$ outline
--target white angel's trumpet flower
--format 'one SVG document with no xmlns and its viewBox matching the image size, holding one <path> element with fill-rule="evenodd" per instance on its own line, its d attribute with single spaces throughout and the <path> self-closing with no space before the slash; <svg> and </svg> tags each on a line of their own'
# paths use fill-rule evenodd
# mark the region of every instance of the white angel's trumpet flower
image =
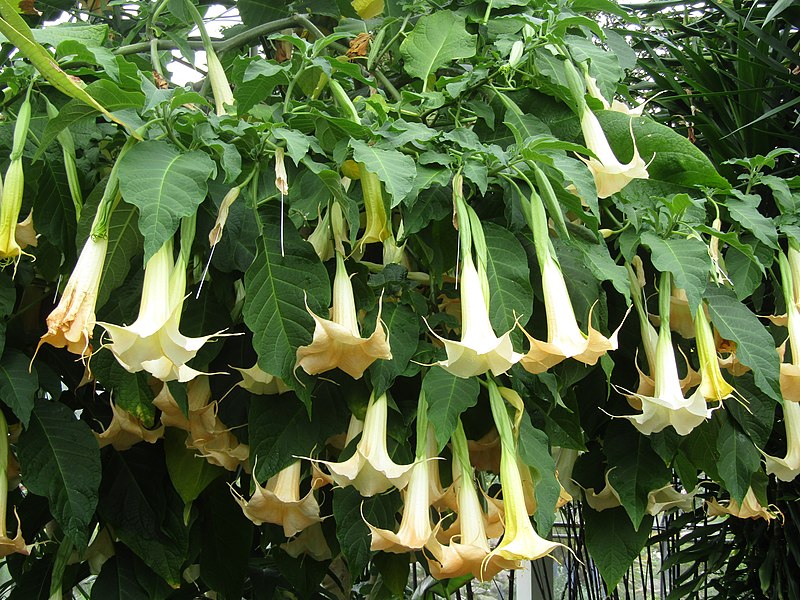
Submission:
<svg viewBox="0 0 800 600">
<path fill-rule="evenodd" d="M 268 395 L 283 394 L 291 389 L 280 378 L 267 373 L 260 368 L 257 362 L 250 368 L 244 368 L 232 367 L 242 375 L 243 379 L 237 383 L 238 386 L 256 395 Z"/>
<path fill-rule="evenodd" d="M 591 311 L 589 315 L 588 335 L 584 335 L 579 328 L 568 292 L 563 274 L 554 256 L 549 237 L 546 216 L 542 201 L 536 193 L 530 196 L 530 222 L 534 237 L 536 252 L 540 267 L 548 328 L 548 337 L 546 342 L 537 340 L 525 332 L 530 344 L 530 349 L 521 359 L 520 364 L 528 371 L 535 374 L 542 373 L 567 358 L 571 358 L 593 366 L 600 357 L 610 350 L 617 349 L 617 330 L 608 338 L 591 326 Z"/>
<path fill-rule="evenodd" d="M 520 568 L 521 562 L 514 560 L 510 560 L 498 555 L 491 556 L 491 549 L 485 526 L 485 517 L 474 482 L 474 473 L 469 461 L 469 451 L 463 426 L 459 420 L 451 439 L 453 454 L 453 485 L 456 490 L 457 504 L 456 508 L 457 519 L 450 529 L 456 529 L 458 533 L 450 537 L 449 543 L 445 546 L 433 535 L 426 547 L 430 554 L 426 555 L 431 574 L 437 579 L 443 579 L 471 575 L 482 581 L 490 580 L 502 570 Z"/>
<path fill-rule="evenodd" d="M 47 318 L 48 331 L 40 338 L 39 347 L 46 342 L 58 348 L 67 347 L 68 351 L 83 356 L 91 354 L 90 342 L 95 324 L 95 311 L 108 243 L 108 238 L 94 238 L 90 236 L 86 241 L 73 271 L 68 281 L 58 305 Z"/>
<path fill-rule="evenodd" d="M 768 522 L 776 517 L 776 513 L 770 510 L 770 507 L 765 507 L 760 503 L 755 494 L 754 490 L 750 487 L 744 497 L 741 506 L 732 498 L 728 500 L 726 504 L 720 504 L 714 497 L 707 502 L 707 511 L 709 516 L 716 516 L 729 515 L 743 519 L 762 519 Z"/>
<path fill-rule="evenodd" d="M 4 415 L 0 411 L 0 558 L 13 553 L 28 555 L 29 551 L 23 538 L 20 521 L 15 509 L 15 515 L 17 519 L 17 530 L 14 538 L 8 537 L 6 524 L 8 483 L 8 468 L 10 451 L 7 422 Z"/>
<path fill-rule="evenodd" d="M 150 259 L 146 265 L 139 313 L 135 322 L 128 326 L 122 326 L 101 322 L 97 323 L 105 328 L 112 340 L 108 346 L 119 363 L 127 370 L 133 373 L 144 370 L 161 380 L 187 382 L 202 373 L 186 365 L 209 339 L 220 336 L 221 332 L 196 338 L 187 337 L 180 333 L 179 327 L 186 284 L 186 269 L 188 258 L 182 250 L 177 261 L 173 263 L 173 245 L 171 237 Z"/>
<path fill-rule="evenodd" d="M 711 416 L 712 409 L 708 408 L 705 398 L 700 388 L 688 397 L 684 397 L 677 368 L 669 324 L 669 304 L 670 277 L 669 273 L 662 273 L 659 289 L 659 301 L 661 322 L 655 360 L 655 390 L 653 396 L 634 394 L 635 398 L 641 402 L 643 412 L 639 415 L 626 416 L 643 436 L 659 432 L 671 425 L 679 435 L 687 435 L 697 426 Z"/>
<path fill-rule="evenodd" d="M 327 467 L 333 480 L 338 486 L 345 487 L 351 485 L 363 496 L 369 497 L 384 492 L 393 487 L 403 489 L 408 483 L 414 463 L 406 465 L 399 465 L 392 460 L 388 454 L 386 440 L 386 430 L 388 411 L 388 401 L 385 393 L 377 398 L 372 395 L 366 412 L 362 434 L 353 455 L 343 462 L 317 461 Z"/>
<path fill-rule="evenodd" d="M 337 252 L 337 266 L 333 286 L 333 301 L 331 311 L 332 320 L 323 319 L 314 314 L 306 305 L 307 310 L 316 323 L 311 345 L 298 347 L 295 368 L 302 367 L 310 376 L 338 368 L 347 373 L 355 379 L 362 378 L 364 371 L 377 359 L 391 360 L 392 356 L 387 334 L 381 319 L 381 310 L 379 309 L 374 332 L 367 338 L 362 338 L 360 333 L 352 285 L 341 254 Z"/>
<path fill-rule="evenodd" d="M 496 375 L 504 373 L 524 356 L 514 351 L 509 331 L 499 337 L 494 332 L 489 317 L 489 304 L 479 272 L 474 263 L 469 249 L 465 249 L 459 284 L 461 304 L 461 341 L 448 340 L 432 332 L 444 344 L 448 359 L 435 363 L 457 377 L 467 378 L 483 374 L 489 371 Z"/>
<path fill-rule="evenodd" d="M 260 525 L 266 522 L 282 526 L 286 536 L 291 537 L 321 520 L 319 515 L 320 509 L 312 489 L 303 497 L 300 496 L 301 469 L 301 461 L 297 460 L 269 479 L 263 487 L 254 479 L 256 489 L 251 499 L 246 500 L 232 489 L 233 494 L 242 508 L 244 515 L 256 525 Z"/>
<path fill-rule="evenodd" d="M 780 253 L 779 257 L 787 314 L 787 325 L 789 329 L 789 340 L 792 356 L 792 363 L 781 363 L 781 387 L 783 395 L 783 417 L 786 434 L 787 453 L 784 458 L 765 455 L 767 474 L 773 474 L 782 481 L 791 482 L 800 474 L 800 405 L 792 395 L 795 383 L 794 374 L 795 369 L 800 370 L 800 311 L 797 304 L 797 298 L 800 294 L 800 281 L 795 276 L 800 277 L 800 254 L 790 244 L 789 261 Z"/>
<path fill-rule="evenodd" d="M 101 448 L 111 444 L 116 451 L 125 451 L 140 442 L 145 441 L 152 444 L 164 436 L 164 424 L 152 429 L 145 428 L 140 420 L 112 402 L 111 406 L 112 412 L 112 419 L 108 427 L 101 433 L 95 435 Z"/>
<path fill-rule="evenodd" d="M 584 78 L 589 95 L 598 100 L 602 103 L 604 109 L 622 113 L 630 116 L 641 117 L 646 103 L 646 101 L 631 108 L 614 98 L 610 104 L 606 99 L 598 87 L 596 79 L 592 77 L 586 71 Z"/>
<path fill-rule="evenodd" d="M 587 159 L 580 158 L 589 168 L 594 178 L 599 199 L 605 198 L 621 190 L 631 181 L 638 178 L 645 179 L 649 177 L 646 164 L 639 154 L 633 134 L 631 120 L 631 136 L 633 143 L 633 156 L 629 163 L 621 163 L 614 153 L 596 116 L 584 99 L 584 82 L 572 62 L 568 59 L 564 64 L 568 83 L 574 100 L 578 107 L 581 127 L 585 144 L 594 156 Z"/>
<path fill-rule="evenodd" d="M 500 478 L 502 490 L 505 521 L 505 531 L 502 541 L 484 560 L 488 561 L 496 555 L 509 560 L 536 560 L 550 554 L 563 544 L 549 541 L 538 535 L 531 522 L 526 505 L 523 483 L 517 463 L 516 443 L 511 421 L 502 396 L 495 382 L 489 379 L 489 398 L 493 417 L 501 439 L 501 459 Z"/>
</svg>

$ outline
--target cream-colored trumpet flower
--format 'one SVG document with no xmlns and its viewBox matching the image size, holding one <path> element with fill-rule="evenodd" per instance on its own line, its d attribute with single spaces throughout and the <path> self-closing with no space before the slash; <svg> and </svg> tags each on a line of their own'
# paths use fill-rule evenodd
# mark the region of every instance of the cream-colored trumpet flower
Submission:
<svg viewBox="0 0 800 600">
<path fill-rule="evenodd" d="M 729 515 L 743 519 L 749 518 L 755 520 L 762 519 L 768 522 L 775 518 L 779 513 L 775 513 L 768 507 L 762 506 L 756 496 L 754 490 L 750 487 L 743 499 L 741 506 L 735 500 L 731 498 L 724 504 L 719 503 L 714 497 L 707 502 L 707 511 L 709 516 L 718 516 Z"/>
<path fill-rule="evenodd" d="M 648 492 L 648 500 L 645 510 L 646 514 L 653 516 L 674 509 L 679 509 L 683 511 L 691 511 L 694 507 L 694 498 L 700 490 L 699 486 L 691 492 L 680 491 L 669 484 Z M 610 470 L 605 473 L 605 487 L 599 492 L 595 492 L 595 488 L 585 488 L 584 493 L 587 504 L 594 510 L 600 512 L 607 509 L 618 507 L 622 505 L 617 491 L 611 484 L 608 477 Z"/>
<path fill-rule="evenodd" d="M 634 107 L 629 107 L 623 103 L 614 98 L 610 104 L 606 99 L 598 87 L 596 79 L 590 76 L 587 70 L 584 74 L 584 78 L 589 95 L 598 100 L 602 103 L 604 109 L 622 113 L 630 116 L 641 117 L 645 106 L 646 102 L 641 103 Z"/>
<path fill-rule="evenodd" d="M 108 242 L 107 238 L 94 239 L 91 235 L 86 241 L 73 271 L 67 283 L 58 305 L 46 319 L 48 330 L 41 338 L 38 346 L 47 343 L 59 348 L 66 347 L 69 352 L 83 356 L 91 354 L 90 342 L 95 324 L 95 310 Z"/>
<path fill-rule="evenodd" d="M 788 260 L 783 254 L 779 252 L 779 261 L 782 279 L 786 309 L 786 324 L 788 331 L 788 339 L 792 355 L 792 363 L 782 362 L 780 368 L 780 384 L 783 401 L 800 402 L 800 250 L 798 250 L 797 243 L 792 240 L 789 245 Z"/>
<path fill-rule="evenodd" d="M 367 338 L 361 338 L 352 286 L 342 255 L 337 252 L 337 266 L 333 286 L 333 302 L 331 310 L 332 320 L 323 319 L 314 314 L 306 305 L 307 310 L 316 323 L 311 345 L 298 347 L 295 369 L 301 366 L 308 374 L 313 375 L 339 368 L 355 379 L 362 378 L 364 371 L 377 359 L 391 360 L 392 356 L 386 331 L 380 317 L 382 311 L 379 309 L 373 334 Z"/>
<path fill-rule="evenodd" d="M 792 355 L 792 363 L 781 363 L 781 389 L 783 397 L 783 418 L 786 435 L 787 452 L 784 458 L 765 455 L 767 473 L 776 475 L 778 479 L 788 482 L 793 481 L 800 473 L 800 404 L 795 399 L 795 394 L 800 383 L 800 378 L 796 375 L 800 370 L 800 309 L 798 309 L 798 299 L 800 293 L 800 254 L 790 243 L 789 260 L 782 253 L 778 254 L 787 313 L 787 326 L 789 330 L 789 342 Z"/>
<path fill-rule="evenodd" d="M 596 116 L 584 99 L 584 82 L 571 60 L 564 61 L 565 73 L 574 100 L 578 107 L 580 122 L 585 144 L 594 156 L 587 159 L 579 157 L 589 168 L 594 178 L 599 199 L 605 198 L 621 190 L 631 181 L 638 178 L 645 179 L 649 177 L 646 164 L 639 154 L 632 130 L 633 125 L 631 119 L 631 136 L 633 143 L 633 155 L 629 163 L 621 163 L 614 153 Z"/>
<path fill-rule="evenodd" d="M 255 524 L 271 523 L 282 526 L 285 536 L 291 537 L 320 521 L 319 506 L 312 488 L 304 497 L 300 497 L 301 461 L 297 460 L 269 479 L 263 488 L 254 477 L 255 490 L 250 500 L 246 500 L 231 487 L 232 493 L 242 508 L 244 515 Z"/>
<path fill-rule="evenodd" d="M 537 340 L 525 331 L 530 347 L 519 363 L 529 372 L 535 374 L 542 373 L 567 358 L 572 358 L 589 365 L 594 365 L 603 354 L 617 348 L 617 330 L 608 338 L 591 326 L 591 310 L 588 321 L 588 335 L 584 335 L 578 326 L 563 274 L 557 262 L 550 242 L 545 211 L 542 201 L 538 194 L 533 193 L 530 198 L 530 223 L 533 233 L 537 257 L 540 266 L 542 287 L 547 318 L 548 332 L 547 342 Z"/>
<path fill-rule="evenodd" d="M 195 338 L 188 337 L 180 333 L 179 328 L 186 285 L 186 271 L 194 226 L 193 221 L 189 226 L 192 235 L 182 233 L 181 251 L 177 260 L 173 263 L 173 245 L 171 237 L 148 261 L 145 270 L 141 302 L 137 319 L 129 327 L 99 322 L 109 335 L 112 341 L 108 346 L 119 363 L 127 370 L 133 373 L 144 370 L 161 380 L 187 382 L 202 373 L 185 364 L 195 357 L 200 348 L 211 339 L 220 336 L 222 332 Z"/>
<path fill-rule="evenodd" d="M 250 453 L 248 445 L 240 442 L 233 432 L 219 418 L 217 413 L 218 403 L 214 401 L 193 413 L 190 413 L 190 428 L 186 443 L 187 448 L 193 448 L 197 450 L 199 455 L 206 459 L 210 464 L 220 466 L 230 471 L 236 471 L 239 467 L 244 465 L 247 471 L 247 463 Z"/>
<path fill-rule="evenodd" d="M 8 537 L 6 520 L 7 510 L 8 482 L 8 471 L 10 452 L 7 422 L 3 413 L 0 410 L 0 558 L 13 553 L 28 555 L 29 553 L 22 535 L 21 524 L 15 508 L 15 515 L 17 519 L 17 531 L 14 538 Z"/>
<path fill-rule="evenodd" d="M 403 493 L 403 513 L 400 526 L 396 533 L 392 530 L 377 528 L 367 522 L 371 535 L 371 549 L 401 554 L 423 548 L 433 533 L 431 522 L 431 472 L 429 463 L 436 462 L 436 457 L 429 454 L 427 413 L 428 407 L 424 391 L 420 391 L 416 421 L 416 446 L 415 461 L 411 469 L 408 486 Z"/>
<path fill-rule="evenodd" d="M 448 340 L 431 331 L 445 346 L 448 359 L 435 363 L 457 377 L 467 378 L 483 374 L 489 371 L 496 375 L 504 373 L 523 357 L 514 351 L 509 331 L 499 337 L 494 332 L 489 317 L 489 304 L 479 272 L 474 263 L 469 249 L 464 249 L 465 254 L 461 270 L 460 284 L 461 314 L 461 341 Z"/>
<path fill-rule="evenodd" d="M 244 368 L 232 367 L 242 375 L 243 379 L 237 383 L 238 386 L 256 395 L 270 395 L 283 394 L 291 389 L 286 385 L 281 378 L 274 376 L 263 371 L 256 362 L 252 367 L 245 369 Z"/>
<path fill-rule="evenodd" d="M 389 456 L 386 443 L 386 430 L 388 411 L 388 401 L 385 393 L 376 398 L 372 394 L 366 413 L 361 437 L 352 456 L 343 462 L 317 461 L 327 467 L 333 480 L 338 486 L 345 487 L 351 485 L 363 496 L 370 497 L 394 487 L 402 490 L 408 483 L 414 463 L 406 465 L 398 465 Z"/>
<path fill-rule="evenodd" d="M 164 435 L 164 424 L 154 429 L 148 429 L 135 417 L 112 402 L 111 406 L 112 412 L 112 419 L 108 427 L 101 434 L 95 433 L 100 449 L 110 444 L 116 451 L 123 451 L 142 441 L 153 444 Z"/>
<path fill-rule="evenodd" d="M 445 546 L 434 534 L 426 546 L 430 556 L 426 555 L 431 574 L 437 579 L 442 579 L 470 575 L 482 581 L 490 580 L 502 570 L 520 568 L 521 564 L 516 560 L 504 558 L 498 554 L 492 555 L 485 526 L 485 517 L 474 482 L 474 472 L 470 464 L 466 437 L 460 419 L 451 438 L 453 454 L 453 486 L 456 490 L 457 504 L 456 508 L 457 518 L 448 531 L 455 530 L 456 535 L 449 535 L 449 543 Z"/>
<path fill-rule="evenodd" d="M 654 372 L 655 388 L 654 395 L 633 394 L 641 404 L 643 413 L 639 415 L 625 416 L 644 436 L 659 432 L 671 425 L 679 435 L 687 435 L 697 426 L 711 416 L 712 410 L 708 409 L 705 398 L 700 388 L 688 397 L 684 397 L 677 369 L 669 324 L 670 273 L 662 273 L 659 289 L 659 301 L 661 321 L 656 351 Z"/>
<path fill-rule="evenodd" d="M 332 558 L 332 552 L 326 541 L 322 528 L 321 523 L 314 523 L 301 531 L 299 535 L 290 541 L 283 543 L 280 547 L 290 556 L 294 558 L 298 558 L 302 555 L 306 555 L 317 561 L 324 561 Z"/>
<path fill-rule="evenodd" d="M 505 521 L 505 531 L 502 541 L 484 560 L 488 562 L 495 555 L 514 561 L 536 560 L 550 554 L 557 548 L 564 545 L 549 541 L 538 535 L 531 522 L 526 505 L 523 483 L 517 463 L 517 454 L 515 436 L 510 418 L 506 409 L 505 402 L 495 382 L 489 378 L 489 399 L 493 417 L 500 436 L 502 449 L 500 478 L 502 490 Z"/>
</svg>

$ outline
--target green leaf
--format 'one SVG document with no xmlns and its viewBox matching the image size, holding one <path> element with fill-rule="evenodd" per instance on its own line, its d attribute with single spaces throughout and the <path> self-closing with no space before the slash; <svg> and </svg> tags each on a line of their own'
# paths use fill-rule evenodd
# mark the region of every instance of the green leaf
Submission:
<svg viewBox="0 0 800 600">
<path fill-rule="evenodd" d="M 701 241 L 695 238 L 680 238 L 665 240 L 650 232 L 645 232 L 642 236 L 642 243 L 650 248 L 653 265 L 661 272 L 669 272 L 673 275 L 676 286 L 685 290 L 691 312 L 694 316 L 707 285 L 709 273 L 711 269 L 711 262 L 706 245 Z"/>
<path fill-rule="evenodd" d="M 521 244 L 514 235 L 507 230 L 492 223 L 484 223 L 483 227 L 487 248 L 487 263 L 486 268 L 490 292 L 490 318 L 493 326 L 497 332 L 504 333 L 514 328 L 518 318 L 525 322 L 530 318 L 533 308 L 533 293 L 530 282 L 530 272 L 526 253 Z"/>
<path fill-rule="evenodd" d="M 634 528 L 624 510 L 619 507 L 598 512 L 584 505 L 583 510 L 586 543 L 588 551 L 598 568 L 609 590 L 614 590 L 619 582 L 645 546 L 651 532 L 652 517 L 648 516 L 643 519 L 638 529 Z"/>
<path fill-rule="evenodd" d="M 27 429 L 31 414 L 34 408 L 36 393 L 39 387 L 38 376 L 35 368 L 28 369 L 32 362 L 27 356 L 16 350 L 9 348 L 4 352 L 0 361 L 0 399 L 11 409 L 14 414 Z"/>
<path fill-rule="evenodd" d="M 731 218 L 753 234 L 759 241 L 771 248 L 778 249 L 778 234 L 775 226 L 772 221 L 758 211 L 758 207 L 761 197 L 753 195 L 738 194 L 737 197 L 728 198 L 725 202 L 725 206 L 728 210 Z"/>
<path fill-rule="evenodd" d="M 360 140 L 352 139 L 349 144 L 353 150 L 354 160 L 364 164 L 369 172 L 375 173 L 385 186 L 387 191 L 392 197 L 391 208 L 397 206 L 408 194 L 413 188 L 416 175 L 416 165 L 412 158 L 396 150 L 385 150 L 371 146 Z"/>
<path fill-rule="evenodd" d="M 570 240 L 563 242 L 577 249 L 583 257 L 586 266 L 598 281 L 610 281 L 616 290 L 629 301 L 630 295 L 630 285 L 625 268 L 615 263 L 610 254 L 606 245 L 599 243 L 592 243 L 573 235 Z"/>
<path fill-rule="evenodd" d="M 369 368 L 369 374 L 373 392 L 377 398 L 390 388 L 396 377 L 405 371 L 417 348 L 419 336 L 419 318 L 409 307 L 400 304 L 384 302 L 382 320 L 388 331 L 388 339 L 390 340 L 392 356 L 392 360 L 377 360 Z"/>
<path fill-rule="evenodd" d="M 447 10 L 439 10 L 430 15 L 420 17 L 414 29 L 401 44 L 400 51 L 404 61 L 404 67 L 407 73 L 426 82 L 429 76 L 441 67 L 458 58 L 468 58 L 475 55 L 477 36 L 469 34 L 466 29 L 464 17 Z"/>
<path fill-rule="evenodd" d="M 422 385 L 428 404 L 428 416 L 430 424 L 434 429 L 439 451 L 446 445 L 457 425 L 458 418 L 463 412 L 477 403 L 480 386 L 476 378 L 459 378 L 438 367 L 432 367 L 424 377 Z"/>
<path fill-rule="evenodd" d="M 38 190 L 33 203 L 36 231 L 41 234 L 60 249 L 67 256 L 72 256 L 76 227 L 75 209 L 68 183 L 62 155 L 59 147 L 58 151 L 45 152 L 42 156 L 42 160 L 34 164 L 34 168 L 38 167 L 42 169 L 37 174 Z"/>
<path fill-rule="evenodd" d="M 547 537 L 555 521 L 556 513 L 556 505 L 560 495 L 561 487 L 556 477 L 556 469 L 555 462 L 550 452 L 549 440 L 546 433 L 534 427 L 527 412 L 523 412 L 518 439 L 518 450 L 523 462 L 531 469 L 533 478 L 537 509 L 534 516 L 539 534 L 543 537 Z"/>
<path fill-rule="evenodd" d="M 669 482 L 670 472 L 662 460 L 652 448 L 647 437 L 639 434 L 630 423 L 615 419 L 609 426 L 606 432 L 604 449 L 608 460 L 608 481 L 619 495 L 620 501 L 628 514 L 634 527 L 639 527 L 646 512 L 649 492 L 662 487 Z"/>
<path fill-rule="evenodd" d="M 305 302 L 318 315 L 327 316 L 331 290 L 327 272 L 311 245 L 302 239 L 290 220 L 286 218 L 283 229 L 283 238 L 285 255 L 281 255 L 281 222 L 278 204 L 272 204 L 263 211 L 263 227 L 256 258 L 245 274 L 245 297 L 243 313 L 246 325 L 254 332 L 253 345 L 259 357 L 259 366 L 266 372 L 281 377 L 289 386 L 296 382 L 294 369 L 298 347 L 309 344 L 312 338 L 313 320 L 305 309 Z"/>
<path fill-rule="evenodd" d="M 189 552 L 189 528 L 192 518 L 189 513 L 184 523 L 184 504 L 168 480 L 161 445 L 139 444 L 121 453 L 110 449 L 103 462 L 103 487 L 101 491 L 99 510 L 103 519 L 113 530 L 117 538 L 171 586 L 177 588 L 181 581 L 181 574 Z"/>
<path fill-rule="evenodd" d="M 730 416 L 736 420 L 758 448 L 765 448 L 773 428 L 775 416 L 776 402 L 761 391 L 755 384 L 751 371 L 735 378 L 734 382 L 737 391 L 744 399 L 744 403 L 738 399 L 727 400 L 724 405 Z"/>
<path fill-rule="evenodd" d="M 288 17 L 292 14 L 287 3 L 276 4 L 273 0 L 240 0 L 237 4 L 238 9 L 244 24 L 250 27 L 262 24 L 267 22 Z"/>
<path fill-rule="evenodd" d="M 364 498 L 352 487 L 333 489 L 333 516 L 336 523 L 336 535 L 351 575 L 354 579 L 359 577 L 369 561 L 370 553 L 370 532 L 365 520 L 375 527 L 390 529 L 395 529 L 395 515 L 401 504 L 399 494 L 393 493 L 379 495 L 369 498 Z"/>
<path fill-rule="evenodd" d="M 149 140 L 135 145 L 119 162 L 120 189 L 124 200 L 139 209 L 139 229 L 144 237 L 145 263 L 176 232 L 181 218 L 193 215 L 206 196 L 208 179 L 216 172 L 216 164 L 204 152 L 194 151 L 182 153 L 166 142 Z"/>
<path fill-rule="evenodd" d="M 24 474 L 24 484 L 31 493 L 47 497 L 52 515 L 80 550 L 85 548 L 89 538 L 89 525 L 93 517 L 98 501 L 98 490 L 101 478 L 100 450 L 95 436 L 85 423 L 76 419 L 72 410 L 59 402 L 37 399 L 28 427 L 20 436 L 18 447 L 19 458 Z"/>
<path fill-rule="evenodd" d="M 752 476 L 760 467 L 761 455 L 748 436 L 736 426 L 732 420 L 726 417 L 722 422 L 717 441 L 717 448 L 720 456 L 718 467 L 721 480 L 733 499 L 741 506 L 743 499 L 751 485 Z"/>
<path fill-rule="evenodd" d="M 722 337 L 736 343 L 736 356 L 739 361 L 753 371 L 754 380 L 759 389 L 777 402 L 781 402 L 780 379 L 780 360 L 775 349 L 775 343 L 772 337 L 755 315 L 737 299 L 732 291 L 724 287 L 709 286 L 704 294 L 708 304 L 711 321 Z"/>
<path fill-rule="evenodd" d="M 79 42 L 87 47 L 94 46 L 102 46 L 108 36 L 108 25 L 102 24 L 91 25 L 87 24 L 67 23 L 63 23 L 56 25 L 49 25 L 40 29 L 33 29 L 34 39 L 41 44 L 46 44 L 56 48 L 63 41 L 72 41 Z"/>
<path fill-rule="evenodd" d="M 121 544 L 114 547 L 115 554 L 103 564 L 100 573 L 91 588 L 91 600 L 165 600 L 173 591 L 165 581 L 151 570 L 145 563 L 123 545 Z"/>
<path fill-rule="evenodd" d="M 268 479 L 297 460 L 295 456 L 310 456 L 319 438 L 320 422 L 318 418 L 310 419 L 305 405 L 290 393 L 277 396 L 253 397 L 250 406 L 248 422 L 248 434 L 251 460 L 254 465 L 254 477 L 263 484 Z"/>
<path fill-rule="evenodd" d="M 202 524 L 202 541 L 200 547 L 200 576 L 207 586 L 226 598 L 241 598 L 243 586 L 250 566 L 249 561 L 254 529 L 253 523 L 245 517 L 237 503 L 232 501 L 229 487 L 226 481 L 217 481 L 201 499 L 204 518 Z"/>
<path fill-rule="evenodd" d="M 690 187 L 698 185 L 722 189 L 729 189 L 730 185 L 716 170 L 710 161 L 695 145 L 672 129 L 647 118 L 633 118 L 633 132 L 640 155 L 648 165 L 649 179 Z M 629 161 L 633 154 L 633 143 L 631 137 L 631 117 L 623 113 L 612 111 L 599 111 L 597 115 L 608 140 L 618 159 L 623 162 Z"/>
<path fill-rule="evenodd" d="M 193 449 L 187 448 L 186 444 L 187 432 L 171 427 L 166 429 L 164 437 L 164 444 L 165 460 L 170 480 L 185 504 L 191 503 L 217 478 L 227 472 L 221 467 L 211 464 Z"/>
</svg>

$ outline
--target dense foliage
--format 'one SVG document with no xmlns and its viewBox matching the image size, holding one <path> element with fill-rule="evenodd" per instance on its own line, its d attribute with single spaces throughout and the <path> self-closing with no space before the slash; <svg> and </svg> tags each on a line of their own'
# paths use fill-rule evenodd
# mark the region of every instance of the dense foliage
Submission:
<svg viewBox="0 0 800 600">
<path fill-rule="evenodd" d="M 796 83 L 774 87 L 796 63 L 797 32 L 785 18 L 791 3 L 747 7 L 719 5 L 733 23 L 715 46 L 695 47 L 671 31 L 676 14 L 631 16 L 610 0 L 238 1 L 240 21 L 212 39 L 215 8 L 180 0 L 120 4 L 0 2 L 4 97 L 0 144 L 7 150 L 0 207 L 1 439 L 1 553 L 6 556 L 11 598 L 58 598 L 82 591 L 94 598 L 403 597 L 411 552 L 439 584 L 427 592 L 445 595 L 473 577 L 482 579 L 564 551 L 549 538 L 559 505 L 585 500 L 585 543 L 611 589 L 647 542 L 653 516 L 664 510 L 687 510 L 686 521 L 709 515 L 703 560 L 726 566 L 720 592 L 791 597 L 797 554 L 777 555 L 774 544 L 726 555 L 729 524 L 744 519 L 767 542 L 792 536 L 800 461 L 800 184 L 789 131 L 797 120 Z M 748 80 L 707 62 L 761 49 Z M 177 86 L 170 71 L 177 64 L 204 65 L 199 85 Z M 675 103 L 690 102 L 687 86 L 699 95 L 689 123 Z M 690 570 L 682 594 L 704 585 Z M 710 22 L 683 19 L 689 35 Z M 722 97 L 734 104 L 730 123 L 723 120 Z"/>
</svg>

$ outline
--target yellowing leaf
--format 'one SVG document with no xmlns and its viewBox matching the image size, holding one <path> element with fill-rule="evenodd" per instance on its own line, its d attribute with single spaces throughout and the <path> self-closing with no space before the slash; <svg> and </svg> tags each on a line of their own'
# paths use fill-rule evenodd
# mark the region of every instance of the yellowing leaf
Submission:
<svg viewBox="0 0 800 600">
<path fill-rule="evenodd" d="M 362 19 L 370 19 L 382 13 L 384 9 L 384 0 L 352 0 L 351 4 L 353 8 Z"/>
</svg>

